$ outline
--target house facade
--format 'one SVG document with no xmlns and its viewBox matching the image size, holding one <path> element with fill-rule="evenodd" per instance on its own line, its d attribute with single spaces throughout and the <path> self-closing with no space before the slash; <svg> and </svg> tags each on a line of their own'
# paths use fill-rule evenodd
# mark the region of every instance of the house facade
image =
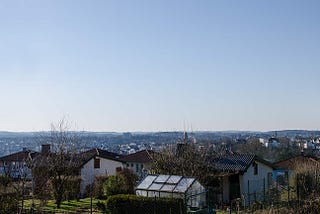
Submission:
<svg viewBox="0 0 320 214">
<path fill-rule="evenodd" d="M 80 168 L 80 174 L 81 178 L 80 191 L 81 195 L 85 194 L 86 190 L 86 187 L 94 182 L 96 176 L 106 176 L 115 175 L 117 171 L 121 171 L 124 162 L 120 160 L 121 156 L 115 153 L 109 152 L 105 150 L 95 148 L 84 153 L 83 154 L 84 157 L 86 157 Z"/>
<path fill-rule="evenodd" d="M 123 167 L 127 168 L 133 172 L 135 174 L 141 179 L 145 177 L 150 171 L 152 164 L 152 157 L 154 154 L 155 153 L 151 150 L 143 150 L 132 154 L 130 154 L 121 158 L 121 161 L 123 161 Z"/>
<path fill-rule="evenodd" d="M 262 201 L 266 199 L 266 195 L 268 190 L 272 184 L 273 166 L 272 164 L 252 154 L 228 154 L 215 159 L 215 168 L 221 172 L 222 188 L 222 203 L 229 203 L 233 200 L 238 198 L 242 199 L 243 205 L 249 205 L 255 201 Z"/>
</svg>

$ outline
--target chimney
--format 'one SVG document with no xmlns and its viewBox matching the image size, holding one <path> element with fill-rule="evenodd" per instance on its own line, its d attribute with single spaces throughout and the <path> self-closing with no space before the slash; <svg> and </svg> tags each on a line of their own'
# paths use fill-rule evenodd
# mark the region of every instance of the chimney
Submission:
<svg viewBox="0 0 320 214">
<path fill-rule="evenodd" d="M 50 144 L 43 144 L 41 147 L 41 154 L 45 154 L 46 155 L 50 153 Z"/>
</svg>

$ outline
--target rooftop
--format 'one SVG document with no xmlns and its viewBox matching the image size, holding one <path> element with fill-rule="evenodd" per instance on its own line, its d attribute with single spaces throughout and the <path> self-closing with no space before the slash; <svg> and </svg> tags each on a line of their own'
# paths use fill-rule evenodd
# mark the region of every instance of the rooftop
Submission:
<svg viewBox="0 0 320 214">
<path fill-rule="evenodd" d="M 253 154 L 242 154 L 232 153 L 234 154 L 229 154 L 222 156 L 217 157 L 213 160 L 214 164 L 214 168 L 219 171 L 227 171 L 242 172 L 246 172 L 249 167 L 254 160 L 256 160 L 268 166 L 273 168 L 273 165 L 267 161 L 262 159 L 257 156 Z"/>
<path fill-rule="evenodd" d="M 116 153 L 110 152 L 106 150 L 104 150 L 97 148 L 93 148 L 93 149 L 86 151 L 82 153 L 81 154 L 81 155 L 83 159 L 84 160 L 82 165 L 86 163 L 90 160 L 95 157 L 101 157 L 101 158 L 113 160 L 123 162 L 121 159 L 122 155 L 120 155 Z"/>
<path fill-rule="evenodd" d="M 274 166 L 279 169 L 294 169 L 297 163 L 298 164 L 305 163 L 309 165 L 318 165 L 320 164 L 315 157 L 311 156 L 298 155 L 298 156 L 293 157 L 288 159 L 282 160 L 274 163 Z"/>
<path fill-rule="evenodd" d="M 8 155 L 4 156 L 0 158 L 0 161 L 12 161 L 21 162 L 26 161 L 29 157 L 31 158 L 35 157 L 35 156 L 40 153 L 30 150 L 25 150 L 18 152 Z"/>
<path fill-rule="evenodd" d="M 154 153 L 154 151 L 150 150 L 144 150 L 131 154 L 130 154 L 121 158 L 122 161 L 127 162 L 143 163 L 147 163 L 152 161 L 152 156 Z"/>
</svg>

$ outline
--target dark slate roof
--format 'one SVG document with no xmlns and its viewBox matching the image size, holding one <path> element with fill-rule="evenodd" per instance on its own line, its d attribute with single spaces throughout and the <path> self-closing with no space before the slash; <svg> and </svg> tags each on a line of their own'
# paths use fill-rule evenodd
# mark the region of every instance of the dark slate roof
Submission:
<svg viewBox="0 0 320 214">
<path fill-rule="evenodd" d="M 97 148 L 93 148 L 93 149 L 86 151 L 82 153 L 81 154 L 82 159 L 83 157 L 83 161 L 81 165 L 82 166 L 88 162 L 90 160 L 95 157 L 99 157 L 103 158 L 117 161 L 122 162 L 121 157 L 123 156 L 116 153 L 110 152 L 106 150 L 104 150 Z"/>
<path fill-rule="evenodd" d="M 22 162 L 28 159 L 29 158 L 33 158 L 37 155 L 41 153 L 39 153 L 34 151 L 29 150 L 25 150 L 23 151 L 22 151 L 5 156 L 1 157 L 0 160 L 1 161 L 6 161 L 8 162 L 13 161 L 18 162 Z"/>
<path fill-rule="evenodd" d="M 154 153 L 154 151 L 150 150 L 144 150 L 131 154 L 130 154 L 121 158 L 122 161 L 126 162 L 143 163 L 147 163 L 152 161 L 152 156 Z"/>
<path fill-rule="evenodd" d="M 272 168 L 273 168 L 272 164 L 265 160 L 261 159 L 255 155 L 253 154 L 238 154 L 234 153 L 236 154 L 230 154 L 218 157 L 214 159 L 214 168 L 219 171 L 223 171 L 240 172 L 246 172 L 247 170 L 254 160 L 256 160 Z"/>
<path fill-rule="evenodd" d="M 251 164 L 255 157 L 255 155 L 251 154 L 231 154 L 229 155 L 217 157 L 214 161 L 215 169 L 223 171 L 238 171 L 242 172 L 246 171 L 248 167 Z"/>
</svg>

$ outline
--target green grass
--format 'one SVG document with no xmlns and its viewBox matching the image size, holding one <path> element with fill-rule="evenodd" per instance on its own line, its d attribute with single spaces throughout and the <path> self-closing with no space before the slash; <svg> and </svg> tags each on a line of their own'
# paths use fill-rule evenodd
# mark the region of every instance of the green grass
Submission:
<svg viewBox="0 0 320 214">
<path fill-rule="evenodd" d="M 24 201 L 24 207 L 29 210 L 32 206 L 32 204 L 34 204 L 36 209 L 39 210 L 47 212 L 58 213 L 69 213 L 90 212 L 91 205 L 90 198 L 87 198 L 83 199 L 78 200 L 80 201 L 73 200 L 61 202 L 60 209 L 58 209 L 56 203 L 55 205 L 54 200 L 49 200 L 45 206 L 41 206 L 40 204 L 40 200 L 34 200 L 30 199 Z M 99 201 L 103 203 L 105 203 L 106 202 L 101 200 L 95 199 L 94 198 L 92 202 L 93 206 L 92 205 L 94 213 L 103 213 L 99 211 L 98 212 L 96 205 Z"/>
<path fill-rule="evenodd" d="M 24 207 L 29 210 L 32 206 L 32 204 L 34 204 L 36 209 L 44 212 L 55 213 L 90 213 L 90 206 L 91 208 L 90 198 L 86 198 L 82 199 L 78 200 L 80 201 L 73 200 L 61 202 L 61 206 L 59 210 L 54 202 L 54 200 L 48 200 L 47 205 L 43 206 L 40 205 L 40 200 L 36 199 L 35 200 L 29 199 L 24 201 Z M 103 200 L 93 199 L 92 203 L 93 205 L 93 213 L 100 214 L 102 214 L 102 212 L 98 210 L 96 204 L 99 202 L 105 203 L 107 201 Z M 217 210 L 217 214 L 229 214 L 230 212 L 225 211 Z"/>
</svg>

